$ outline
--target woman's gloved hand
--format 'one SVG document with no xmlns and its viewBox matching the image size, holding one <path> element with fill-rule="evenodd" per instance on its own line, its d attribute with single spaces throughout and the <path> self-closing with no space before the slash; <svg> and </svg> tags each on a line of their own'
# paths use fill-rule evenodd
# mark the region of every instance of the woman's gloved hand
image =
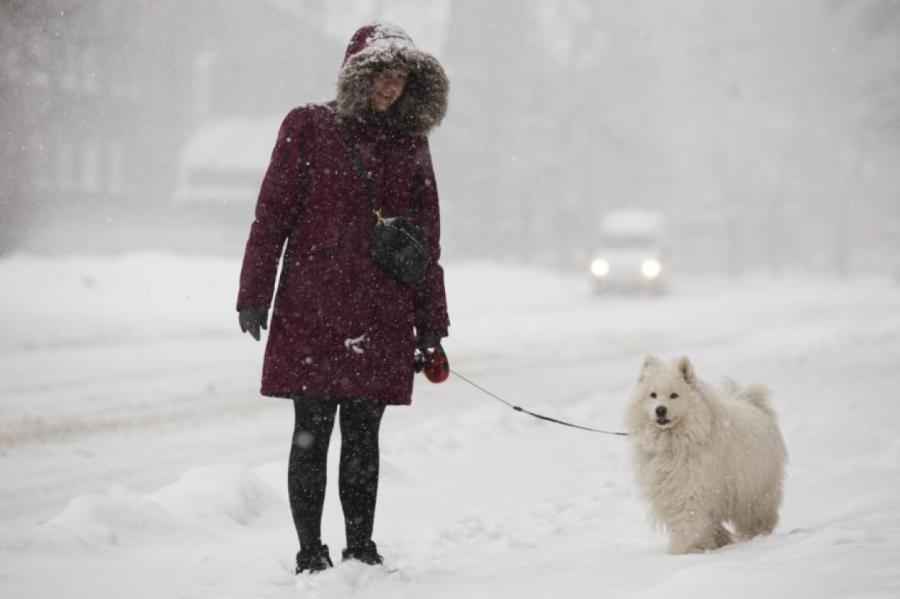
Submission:
<svg viewBox="0 0 900 599">
<path fill-rule="evenodd" d="M 440 336 L 424 333 L 419 333 L 416 338 L 417 351 L 415 357 L 415 369 L 417 373 L 424 371 L 426 376 L 431 383 L 440 383 L 446 380 L 449 376 L 450 371 L 448 359 L 440 343 Z"/>
<path fill-rule="evenodd" d="M 260 329 L 267 329 L 268 312 L 268 308 L 246 308 L 239 311 L 239 322 L 242 332 L 249 332 L 251 336 L 258 341 L 260 340 Z"/>
</svg>

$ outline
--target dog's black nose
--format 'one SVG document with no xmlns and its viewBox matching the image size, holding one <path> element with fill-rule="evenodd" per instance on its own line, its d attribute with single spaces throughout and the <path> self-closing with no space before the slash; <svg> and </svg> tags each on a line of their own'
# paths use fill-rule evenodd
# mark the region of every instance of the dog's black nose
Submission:
<svg viewBox="0 0 900 599">
<path fill-rule="evenodd" d="M 666 406 L 657 406 L 655 410 L 656 415 L 661 418 L 665 417 L 667 413 L 667 409 Z"/>
</svg>

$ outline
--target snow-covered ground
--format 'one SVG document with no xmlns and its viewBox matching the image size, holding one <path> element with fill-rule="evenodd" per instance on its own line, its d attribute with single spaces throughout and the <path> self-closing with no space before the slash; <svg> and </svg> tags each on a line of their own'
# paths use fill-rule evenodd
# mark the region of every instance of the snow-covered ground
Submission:
<svg viewBox="0 0 900 599">
<path fill-rule="evenodd" d="M 16 256 L 0 261 L 0 597 L 261 597 L 783 597 L 900 597 L 900 287 L 888 280 L 747 277 L 739 280 L 675 279 L 672 294 L 662 298 L 592 297 L 579 277 L 486 264 L 447 266 L 453 336 L 445 343 L 453 368 L 518 405 L 591 426 L 620 430 L 626 398 L 645 354 L 691 355 L 700 376 L 766 383 L 771 388 L 791 457 L 781 524 L 774 535 L 702 555 L 669 556 L 664 533 L 652 528 L 629 475 L 626 440 L 564 428 L 516 413 L 455 378 L 438 387 L 418 380 L 412 408 L 389 408 L 382 428 L 383 468 L 375 539 L 395 573 L 348 563 L 313 577 L 292 575 L 296 543 L 286 499 L 285 473 L 292 423 L 289 403 L 257 397 L 262 345 L 239 333 L 233 307 L 238 265 L 235 259 L 143 254 L 112 258 L 44 258 Z M 333 467 L 323 531 L 335 557 L 344 543 Z"/>
</svg>

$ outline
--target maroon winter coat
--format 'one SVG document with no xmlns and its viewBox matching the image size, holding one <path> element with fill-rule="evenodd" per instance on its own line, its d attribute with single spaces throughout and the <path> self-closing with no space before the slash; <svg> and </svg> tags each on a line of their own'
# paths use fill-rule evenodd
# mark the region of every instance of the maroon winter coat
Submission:
<svg viewBox="0 0 900 599">
<path fill-rule="evenodd" d="M 265 354 L 261 391 L 263 395 L 369 399 L 384 404 L 410 404 L 413 378 L 414 330 L 446 337 L 448 320 L 440 255 L 438 197 L 426 133 L 440 122 L 446 110 L 447 80 L 437 60 L 415 48 L 403 31 L 371 25 L 358 31 L 351 42 L 339 77 L 337 101 L 326 105 L 309 104 L 292 110 L 283 121 L 261 189 L 243 261 L 237 309 L 268 307 L 272 301 L 277 268 L 286 242 Z M 424 282 L 416 289 L 393 282 L 373 262 L 369 253 L 371 231 L 376 221 L 362 180 L 354 169 L 350 151 L 336 118 L 339 112 L 348 124 L 386 216 L 404 215 L 424 230 L 433 262 Z M 375 114 L 367 107 L 372 75 L 388 65 L 409 69 L 409 78 L 403 94 L 387 113 Z"/>
</svg>

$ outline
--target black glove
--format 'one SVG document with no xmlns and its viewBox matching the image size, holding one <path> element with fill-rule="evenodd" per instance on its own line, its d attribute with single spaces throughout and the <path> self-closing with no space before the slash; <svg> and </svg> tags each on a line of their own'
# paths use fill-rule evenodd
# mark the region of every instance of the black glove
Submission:
<svg viewBox="0 0 900 599">
<path fill-rule="evenodd" d="M 416 347 L 420 352 L 425 353 L 426 350 L 433 348 L 440 347 L 441 343 L 441 336 L 437 334 L 426 331 L 417 331 L 416 336 Z"/>
<path fill-rule="evenodd" d="M 267 329 L 268 312 L 268 308 L 246 308 L 239 311 L 239 322 L 242 332 L 249 332 L 258 342 L 260 339 L 260 328 Z"/>
</svg>

